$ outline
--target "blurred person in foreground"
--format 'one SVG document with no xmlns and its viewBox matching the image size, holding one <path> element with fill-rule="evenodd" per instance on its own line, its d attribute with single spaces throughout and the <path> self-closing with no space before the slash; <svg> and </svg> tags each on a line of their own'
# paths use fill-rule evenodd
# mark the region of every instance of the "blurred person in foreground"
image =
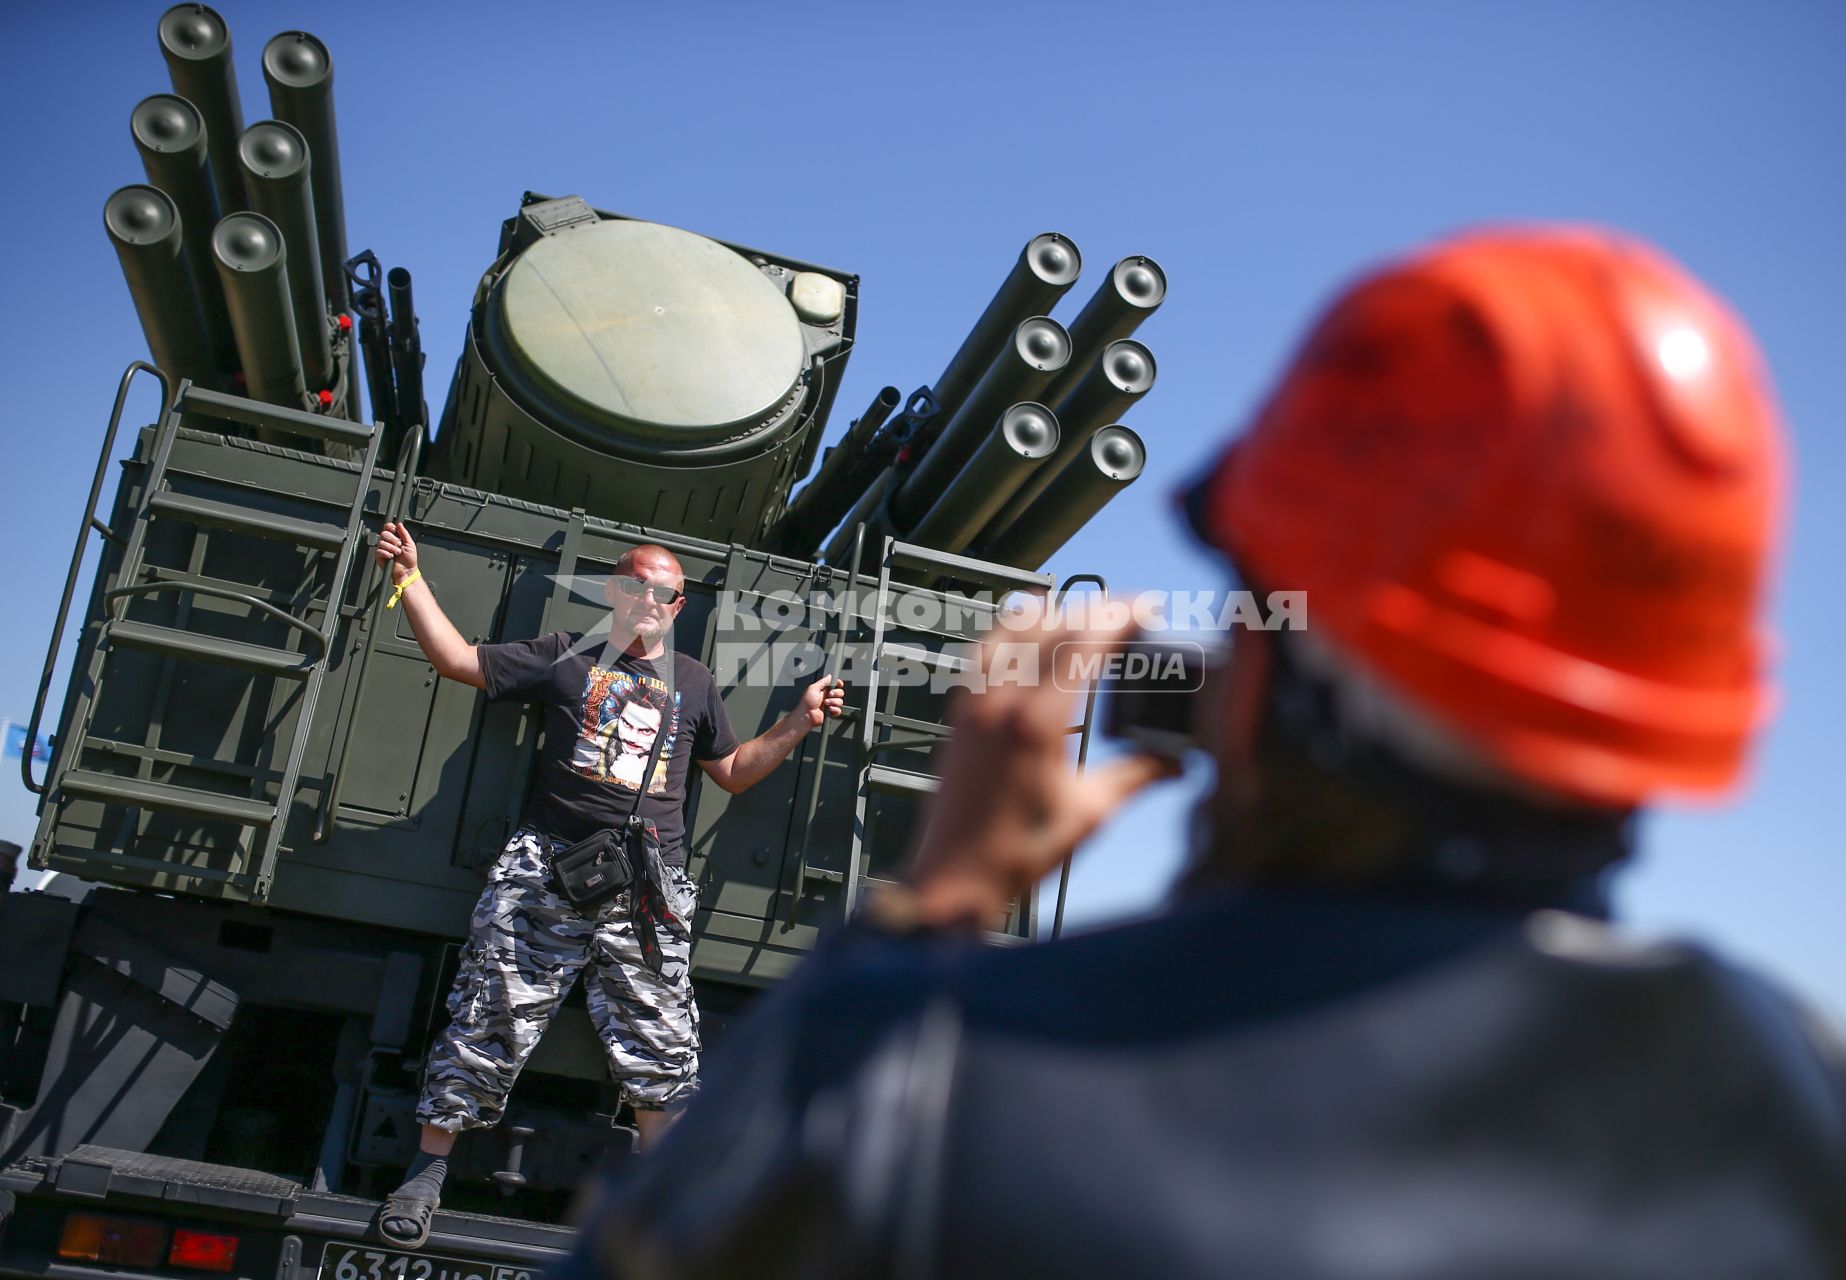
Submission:
<svg viewBox="0 0 1846 1280">
<path fill-rule="evenodd" d="M 1193 525 L 1249 585 L 1308 592 L 1306 630 L 1240 632 L 1208 695 L 1202 742 L 1218 766 L 1192 858 L 1168 908 L 1155 917 L 1040 947 L 988 949 L 975 936 L 1163 766 L 1142 756 L 1076 774 L 1067 757 L 1070 699 L 1051 686 L 993 688 L 963 701 L 932 811 L 902 884 L 879 897 L 724 1047 L 705 1096 L 652 1161 L 597 1206 L 573 1269 L 612 1276 L 1665 1277 L 1846 1276 L 1846 1069 L 1837 1044 L 1776 987 L 1693 944 L 1636 939 L 1608 923 L 1609 874 L 1631 856 L 1638 810 L 1661 797 L 1720 795 L 1734 787 L 1769 698 L 1759 612 L 1784 497 L 1782 433 L 1751 338 L 1714 295 L 1649 247 L 1594 230 L 1536 228 L 1466 236 L 1382 269 L 1334 301 L 1257 418 L 1185 502 Z M 1103 646 L 1120 638 L 1092 632 L 1043 639 Z"/>
</svg>

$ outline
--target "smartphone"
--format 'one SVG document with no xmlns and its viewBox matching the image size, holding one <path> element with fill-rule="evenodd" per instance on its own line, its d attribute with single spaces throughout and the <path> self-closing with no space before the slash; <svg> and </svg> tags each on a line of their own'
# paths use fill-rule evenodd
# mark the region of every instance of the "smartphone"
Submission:
<svg viewBox="0 0 1846 1280">
<path fill-rule="evenodd" d="M 1104 703 L 1103 734 L 1156 754 L 1179 759 L 1200 746 L 1197 732 L 1202 723 L 1200 710 L 1209 673 L 1222 662 L 1223 650 L 1219 645 L 1169 636 L 1159 640 L 1137 638 L 1124 643 L 1102 675 L 1100 690 Z"/>
</svg>

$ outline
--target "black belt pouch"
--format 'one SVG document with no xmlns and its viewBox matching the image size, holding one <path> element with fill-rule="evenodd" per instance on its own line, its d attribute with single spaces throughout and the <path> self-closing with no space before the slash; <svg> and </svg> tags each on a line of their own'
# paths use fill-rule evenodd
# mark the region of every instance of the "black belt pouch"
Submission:
<svg viewBox="0 0 1846 1280">
<path fill-rule="evenodd" d="M 581 912 L 593 913 L 630 886 L 633 876 L 633 869 L 624 847 L 622 832 L 617 829 L 605 829 L 549 855 L 552 876 L 561 894 Z"/>
</svg>

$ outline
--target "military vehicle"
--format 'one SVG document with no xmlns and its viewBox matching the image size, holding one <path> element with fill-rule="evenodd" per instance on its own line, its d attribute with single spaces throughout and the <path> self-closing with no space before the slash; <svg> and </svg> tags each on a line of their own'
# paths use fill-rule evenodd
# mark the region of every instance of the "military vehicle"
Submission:
<svg viewBox="0 0 1846 1280">
<path fill-rule="evenodd" d="M 1067 329 L 1047 316 L 1079 276 L 1078 248 L 1057 233 L 1033 236 L 943 373 L 907 397 L 885 385 L 824 456 L 819 449 L 856 338 L 857 276 L 596 208 L 577 196 L 523 195 L 489 245 L 455 373 L 432 424 L 410 273 L 346 246 L 329 50 L 304 31 L 278 34 L 262 53 L 273 119 L 245 126 L 224 21 L 204 5 L 177 5 L 157 25 L 172 84 L 131 113 L 146 179 L 110 196 L 103 214 L 152 356 L 127 368 L 106 430 L 29 732 L 55 722 L 55 751 L 42 779 L 23 761 L 41 810 L 29 863 L 59 872 L 59 891 L 0 894 L 0 1273 L 21 1276 L 228 1274 L 326 1280 L 526 1280 L 567 1250 L 570 1191 L 632 1151 L 632 1134 L 582 1010 L 556 1018 L 495 1130 L 464 1136 L 429 1245 L 411 1254 L 369 1239 L 378 1201 L 415 1151 L 414 1096 L 483 873 L 519 819 L 537 748 L 539 717 L 435 677 L 369 558 L 381 522 L 409 520 L 446 610 L 475 642 L 600 625 L 600 579 L 628 546 L 658 541 L 686 565 L 689 598 L 676 641 L 715 667 L 739 734 L 760 732 L 822 667 L 849 676 L 851 711 L 745 794 L 695 789 L 688 820 L 689 869 L 702 890 L 692 963 L 708 1041 L 893 866 L 931 786 L 930 751 L 943 740 L 944 683 L 1009 592 L 1066 590 L 1037 567 L 1142 468 L 1142 442 L 1117 420 L 1153 383 L 1153 356 L 1128 333 L 1161 302 L 1165 280 L 1149 258 L 1122 259 Z M 106 507 L 102 501 L 131 384 L 156 382 L 163 413 L 141 428 Z M 51 679 L 91 535 L 105 550 L 81 607 L 74 676 L 53 709 Z M 1036 937 L 1042 913 L 1033 895 L 1015 903 L 997 944 Z"/>
</svg>

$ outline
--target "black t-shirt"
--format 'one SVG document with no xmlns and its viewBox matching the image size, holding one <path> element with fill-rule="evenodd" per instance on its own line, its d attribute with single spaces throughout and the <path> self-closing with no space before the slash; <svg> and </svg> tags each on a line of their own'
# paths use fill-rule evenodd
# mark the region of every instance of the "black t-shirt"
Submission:
<svg viewBox="0 0 1846 1280">
<path fill-rule="evenodd" d="M 724 710 L 712 672 L 696 659 L 677 653 L 655 660 L 605 652 L 606 637 L 556 632 L 528 640 L 479 646 L 477 651 L 489 698 L 542 704 L 546 709 L 544 750 L 538 785 L 525 813 L 528 826 L 571 843 L 626 821 L 657 733 L 667 734 L 638 813 L 656 825 L 665 862 L 683 867 L 684 808 L 691 761 L 723 759 L 740 745 Z"/>
</svg>

